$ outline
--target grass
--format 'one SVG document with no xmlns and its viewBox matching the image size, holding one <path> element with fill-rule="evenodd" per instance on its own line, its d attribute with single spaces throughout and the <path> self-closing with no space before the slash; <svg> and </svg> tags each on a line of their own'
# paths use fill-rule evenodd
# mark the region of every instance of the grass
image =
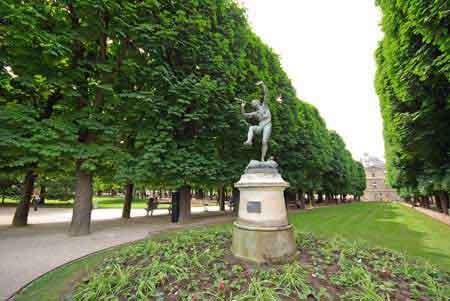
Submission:
<svg viewBox="0 0 450 301">
<path fill-rule="evenodd" d="M 73 205 L 73 200 L 60 200 L 48 199 L 44 202 L 47 203 L 43 206 L 47 207 L 64 208 L 71 208 Z M 0 204 L 0 208 L 1 206 L 10 207 L 14 207 L 18 205 L 19 199 L 17 198 L 5 198 L 4 202 Z M 39 206 L 42 207 L 42 205 Z"/>
<path fill-rule="evenodd" d="M 445 269 L 450 271 L 450 227 L 415 210 L 398 203 L 369 202 L 371 203 L 354 203 L 343 206 L 320 208 L 305 212 L 297 213 L 290 213 L 289 218 L 297 230 L 313 233 L 318 236 L 327 238 L 342 237 L 353 240 L 359 240 L 364 241 L 371 246 L 379 246 L 387 248 L 413 256 L 421 257 Z"/>
<path fill-rule="evenodd" d="M 94 206 L 97 208 L 121 208 L 123 207 L 124 199 L 123 197 L 94 197 Z M 132 203 L 132 208 L 147 208 L 147 200 L 141 199 L 134 199 Z M 166 208 L 169 206 L 167 205 L 160 205 L 159 208 Z"/>
<path fill-rule="evenodd" d="M 76 281 L 65 281 L 65 289 L 59 291 L 59 297 L 74 301 L 89 300 L 259 300 L 335 300 L 339 298 L 343 300 L 429 300 L 444 301 L 450 293 L 450 274 L 442 271 L 420 261 L 410 261 L 404 255 L 381 248 L 371 248 L 366 245 L 342 239 L 321 240 L 311 234 L 297 233 L 297 245 L 299 253 L 292 262 L 274 265 L 268 264 L 258 265 L 236 259 L 231 255 L 231 226 L 213 227 L 205 229 L 179 231 L 119 248 L 115 251 L 104 255 L 103 260 L 96 259 L 98 265 L 96 269 L 80 278 L 84 274 L 76 272 Z M 56 300 L 58 296 L 30 295 L 25 294 L 16 299 Z M 36 283 L 42 293 L 47 294 L 49 290 L 56 293 L 53 281 L 53 287 L 47 287 L 46 292 Z"/>
<path fill-rule="evenodd" d="M 70 300 L 89 300 L 102 299 L 115 292 L 125 296 L 139 291 L 140 296 L 171 294 L 161 288 L 179 288 L 179 294 L 190 295 L 194 289 L 198 291 L 197 299 L 217 299 L 232 300 L 272 300 L 274 296 L 288 295 L 300 298 L 311 296 L 319 300 L 328 300 L 340 295 L 344 300 L 352 298 L 359 300 L 387 300 L 387 294 L 393 300 L 408 300 L 423 297 L 428 300 L 444 300 L 450 292 L 450 257 L 450 228 L 412 209 L 396 203 L 356 203 L 348 205 L 315 209 L 311 211 L 290 213 L 289 219 L 300 233 L 311 232 L 311 235 L 299 234 L 298 240 L 300 252 L 305 255 L 300 260 L 300 265 L 287 265 L 271 269 L 247 266 L 230 260 L 229 251 L 231 225 L 213 226 L 203 230 L 188 230 L 164 233 L 152 239 L 92 256 L 62 267 L 36 281 L 14 300 L 60 300 L 61 296 L 68 295 Z M 96 266 L 87 283 L 79 282 Z M 74 282 L 78 283 L 77 289 L 73 291 Z M 192 274 L 199 273 L 197 279 Z M 98 293 L 106 294 L 99 298 Z M 399 252 L 391 252 L 385 248 Z"/>
</svg>

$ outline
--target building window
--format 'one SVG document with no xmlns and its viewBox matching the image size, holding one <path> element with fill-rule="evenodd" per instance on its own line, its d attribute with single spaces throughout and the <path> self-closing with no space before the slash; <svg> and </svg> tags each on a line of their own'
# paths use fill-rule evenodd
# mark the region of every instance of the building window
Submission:
<svg viewBox="0 0 450 301">
<path fill-rule="evenodd" d="M 372 177 L 375 177 L 375 173 L 372 173 Z"/>
</svg>

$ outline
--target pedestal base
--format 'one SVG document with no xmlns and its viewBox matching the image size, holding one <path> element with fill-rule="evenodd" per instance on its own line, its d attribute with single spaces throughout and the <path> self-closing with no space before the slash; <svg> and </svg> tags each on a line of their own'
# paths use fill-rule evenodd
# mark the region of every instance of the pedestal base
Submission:
<svg viewBox="0 0 450 301">
<path fill-rule="evenodd" d="M 251 261 L 258 263 L 273 262 L 282 262 L 289 261 L 297 253 L 294 235 L 292 225 L 277 227 L 262 227 L 241 225 L 237 222 L 234 223 L 233 231 L 232 252 L 238 258 Z"/>
</svg>

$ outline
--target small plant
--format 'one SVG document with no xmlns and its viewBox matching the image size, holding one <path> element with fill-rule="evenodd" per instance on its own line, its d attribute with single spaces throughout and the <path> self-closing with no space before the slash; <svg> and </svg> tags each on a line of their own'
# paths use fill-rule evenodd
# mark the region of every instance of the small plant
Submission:
<svg viewBox="0 0 450 301">
<path fill-rule="evenodd" d="M 308 272 L 302 267 L 297 262 L 292 264 L 284 265 L 284 266 L 280 274 L 277 275 L 276 284 L 286 296 L 293 294 L 300 299 L 306 299 L 309 295 L 313 293 L 313 289 L 306 279 Z"/>
<path fill-rule="evenodd" d="M 333 300 L 339 297 L 343 300 L 384 301 L 397 298 L 396 291 L 402 289 L 402 300 L 432 300 L 447 301 L 450 294 L 450 274 L 439 270 L 428 264 L 417 261 L 409 261 L 406 256 L 379 248 L 371 249 L 363 244 L 349 242 L 339 238 L 328 241 L 316 238 L 310 234 L 297 233 L 298 244 L 301 254 L 294 261 L 281 265 L 266 265 L 260 266 L 242 262 L 232 259 L 230 248 L 231 234 L 229 230 L 205 230 L 185 231 L 166 236 L 162 239 L 143 241 L 124 248 L 105 259 L 95 272 L 89 274 L 86 280 L 76 286 L 72 295 L 73 300 L 160 300 L 171 299 L 180 300 L 307 300 L 313 298 L 317 300 Z"/>
<path fill-rule="evenodd" d="M 240 294 L 235 296 L 235 300 L 249 300 L 268 301 L 279 300 L 279 296 L 276 290 L 270 286 L 274 286 L 274 283 L 268 280 L 262 280 L 255 278 L 251 278 L 249 286 L 246 292 Z"/>
<path fill-rule="evenodd" d="M 439 283 L 432 278 L 431 276 L 427 275 L 425 275 L 423 280 L 425 285 L 423 288 L 424 288 L 428 296 L 429 296 L 433 299 L 431 300 L 442 301 L 446 301 L 450 300 L 450 282 L 444 283 Z"/>
</svg>

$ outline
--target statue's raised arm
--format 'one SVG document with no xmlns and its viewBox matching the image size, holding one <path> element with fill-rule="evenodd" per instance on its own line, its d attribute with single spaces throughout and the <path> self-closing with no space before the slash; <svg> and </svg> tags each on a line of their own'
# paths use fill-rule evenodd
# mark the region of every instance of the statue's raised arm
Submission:
<svg viewBox="0 0 450 301">
<path fill-rule="evenodd" d="M 269 94 L 268 89 L 266 85 L 263 81 L 261 81 L 256 84 L 258 86 L 262 86 L 263 92 L 263 105 L 268 106 L 269 98 Z"/>
<path fill-rule="evenodd" d="M 241 111 L 242 115 L 248 118 L 256 117 L 257 116 L 257 112 L 253 112 L 247 113 L 245 111 L 245 105 L 246 105 L 245 101 L 239 98 L 234 98 L 237 100 L 241 102 Z"/>
</svg>

